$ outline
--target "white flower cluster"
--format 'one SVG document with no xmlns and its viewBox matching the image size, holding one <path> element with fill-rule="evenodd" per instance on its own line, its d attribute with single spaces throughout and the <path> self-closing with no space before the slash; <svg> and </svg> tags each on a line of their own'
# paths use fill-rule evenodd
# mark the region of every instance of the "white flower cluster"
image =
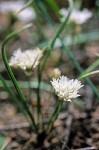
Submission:
<svg viewBox="0 0 99 150">
<path fill-rule="evenodd" d="M 3 0 L 0 4 L 0 12 L 5 13 L 11 12 L 15 13 L 20 10 L 20 9 L 24 7 L 25 4 L 23 0 L 21 1 L 17 0 L 19 1 L 9 1 L 3 2 Z M 18 14 L 17 15 L 21 21 L 25 22 L 26 23 L 33 19 L 35 19 L 36 15 L 34 10 L 31 8 L 29 7 L 23 10 Z"/>
<path fill-rule="evenodd" d="M 24 70 L 33 70 L 39 63 L 40 58 L 42 57 L 42 53 L 39 48 L 37 48 L 33 50 L 27 50 L 23 52 L 22 51 L 20 47 L 19 49 L 14 52 L 12 57 L 11 58 L 9 62 L 9 65 L 14 68 L 20 68 Z"/>
<path fill-rule="evenodd" d="M 80 25 L 84 23 L 86 23 L 87 20 L 92 17 L 92 12 L 91 12 L 87 9 L 86 8 L 81 11 L 76 9 L 73 9 L 70 16 L 69 21 L 75 21 L 75 23 L 80 24 Z M 60 13 L 63 17 L 59 20 L 62 22 L 63 22 L 68 14 L 68 9 L 64 8 L 63 7 L 60 11 Z"/>
<path fill-rule="evenodd" d="M 76 78 L 75 80 L 73 79 L 70 80 L 70 79 L 64 76 L 60 76 L 58 79 L 54 78 L 52 79 L 51 83 L 54 88 L 56 94 L 59 98 L 61 100 L 68 101 L 72 101 L 73 99 L 79 97 L 77 96 L 81 96 L 78 94 L 78 90 L 83 86 L 80 81 L 79 82 Z"/>
</svg>

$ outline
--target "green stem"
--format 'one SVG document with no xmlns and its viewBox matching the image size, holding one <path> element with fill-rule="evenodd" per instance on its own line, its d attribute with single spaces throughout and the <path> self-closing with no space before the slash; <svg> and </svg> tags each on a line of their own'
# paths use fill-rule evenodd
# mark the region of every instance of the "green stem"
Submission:
<svg viewBox="0 0 99 150">
<path fill-rule="evenodd" d="M 99 74 L 99 70 L 95 70 L 97 71 L 94 71 L 87 73 L 83 75 L 78 78 L 80 80 L 87 77 L 91 75 L 98 74 Z"/>
<path fill-rule="evenodd" d="M 41 71 L 42 69 L 41 73 L 44 69 L 45 65 L 47 61 L 54 46 L 55 42 L 57 38 L 58 36 L 59 38 L 59 35 L 62 31 L 66 25 L 67 22 L 71 13 L 73 6 L 73 1 L 71 0 L 69 0 L 69 11 L 67 16 L 65 20 L 60 26 L 58 30 L 56 31 L 55 28 L 52 29 L 55 31 L 57 32 L 56 33 L 50 44 L 50 46 L 45 57 L 44 61 L 42 65 L 42 68 Z M 52 24 L 51 26 L 53 26 Z"/>
<path fill-rule="evenodd" d="M 31 93 L 32 95 L 31 90 L 31 83 L 29 75 L 27 78 L 28 80 L 28 95 L 30 103 L 31 104 L 32 104 L 32 100 Z"/>
<path fill-rule="evenodd" d="M 62 100 L 58 100 L 58 102 L 54 111 L 52 115 L 49 120 L 48 124 L 47 125 L 47 133 L 49 133 L 52 128 L 53 123 L 54 123 L 57 118 L 62 107 L 63 101 Z"/>
<path fill-rule="evenodd" d="M 37 108 L 38 120 L 39 122 L 39 116 L 41 112 L 41 102 L 40 99 L 41 101 L 40 93 L 40 89 L 41 77 L 40 70 L 40 66 L 38 66 L 38 82 L 37 95 Z"/>
<path fill-rule="evenodd" d="M 85 70 L 83 72 L 78 78 L 79 78 L 83 75 L 93 70 L 94 69 L 98 66 L 99 66 L 99 59 L 96 60 L 96 61 Z"/>
<path fill-rule="evenodd" d="M 44 30 L 42 26 L 43 23 L 41 17 L 40 19 L 39 11 L 38 7 L 36 5 L 34 0 L 33 1 L 31 4 L 31 9 L 32 7 L 33 11 L 35 10 L 36 17 L 35 21 L 38 31 L 39 34 L 39 31 L 41 36 L 39 37 L 44 37 L 46 39 L 47 38 L 44 32 Z M 25 1 L 28 3 L 28 0 Z M 27 5 L 27 4 L 26 3 L 26 5 Z"/>
<path fill-rule="evenodd" d="M 40 0 L 35 0 L 36 3 L 39 8 L 40 10 L 41 8 L 41 12 L 44 12 L 42 14 L 46 19 L 50 25 L 50 26 L 54 26 L 53 22 L 49 15 L 48 14 L 46 9 L 43 5 L 42 1 Z"/>
<path fill-rule="evenodd" d="M 32 115 L 31 110 L 30 112 L 29 107 L 23 94 L 18 84 L 17 80 L 16 80 L 14 75 L 10 67 L 7 59 L 5 50 L 5 46 L 10 39 L 16 35 L 23 31 L 29 27 L 31 26 L 29 25 L 27 25 L 22 28 L 18 30 L 17 30 L 14 32 L 8 35 L 4 40 L 2 44 L 1 50 L 2 54 L 2 56 L 5 66 L 10 78 L 11 78 L 12 81 L 19 97 L 20 97 L 21 103 L 22 103 L 24 108 L 30 119 L 32 123 L 32 124 L 36 131 L 37 131 L 37 130 L 34 118 Z"/>
<path fill-rule="evenodd" d="M 23 7 L 16 12 L 16 14 L 18 14 L 28 7 L 32 4 L 34 0 L 29 0 Z"/>
<path fill-rule="evenodd" d="M 40 71 L 40 64 L 38 67 L 38 81 L 37 94 L 37 107 L 38 121 L 38 129 L 40 125 L 41 128 L 40 124 L 41 125 L 43 122 L 43 115 L 41 109 L 41 98 L 40 94 L 41 82 L 42 75 Z"/>
</svg>

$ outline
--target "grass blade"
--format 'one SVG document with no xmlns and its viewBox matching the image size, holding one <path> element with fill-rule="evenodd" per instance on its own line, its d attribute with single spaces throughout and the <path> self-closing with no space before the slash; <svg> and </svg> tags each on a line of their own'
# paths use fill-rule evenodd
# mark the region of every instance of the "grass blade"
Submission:
<svg viewBox="0 0 99 150">
<path fill-rule="evenodd" d="M 5 46 L 10 39 L 18 34 L 31 26 L 31 24 L 29 24 L 20 29 L 13 32 L 7 36 L 4 40 L 2 44 L 1 50 L 2 54 L 2 56 L 5 66 L 10 78 L 12 81 L 15 88 L 20 99 L 20 101 L 22 104 L 24 108 L 24 109 L 28 116 L 32 124 L 32 127 L 36 128 L 35 129 L 36 132 L 37 130 L 37 126 L 36 126 L 34 118 L 31 112 L 24 96 L 22 91 L 21 90 L 17 81 L 15 78 L 15 77 L 10 67 L 7 59 L 5 50 Z"/>
</svg>

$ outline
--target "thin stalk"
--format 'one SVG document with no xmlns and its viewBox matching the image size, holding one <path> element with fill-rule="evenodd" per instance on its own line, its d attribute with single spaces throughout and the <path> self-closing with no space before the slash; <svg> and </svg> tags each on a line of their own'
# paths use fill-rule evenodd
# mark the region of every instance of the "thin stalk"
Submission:
<svg viewBox="0 0 99 150">
<path fill-rule="evenodd" d="M 98 66 L 99 66 L 99 59 L 96 60 L 96 61 L 85 70 L 83 72 L 78 78 L 79 78 L 83 75 L 93 70 L 94 69 Z"/>
<path fill-rule="evenodd" d="M 69 11 L 67 16 L 65 20 L 60 26 L 58 30 L 57 30 L 55 35 L 50 44 L 49 43 L 50 46 L 45 57 L 44 61 L 42 65 L 42 68 L 41 71 L 42 69 L 41 73 L 44 69 L 45 65 L 47 61 L 54 46 L 56 40 L 59 36 L 60 34 L 63 30 L 66 25 L 67 22 L 71 13 L 73 6 L 73 1 L 71 0 L 69 0 Z M 55 28 L 52 29 L 55 30 Z"/>
<path fill-rule="evenodd" d="M 10 66 L 9 65 L 6 55 L 5 48 L 5 46 L 11 38 L 15 36 L 26 29 L 32 25 L 29 24 L 20 29 L 15 31 L 15 32 L 12 33 L 7 36 L 4 40 L 2 44 L 1 50 L 2 54 L 2 56 L 5 66 L 10 78 L 12 81 L 14 86 L 21 101 L 21 103 L 22 103 L 25 110 L 28 115 L 28 116 L 32 123 L 32 125 L 35 129 L 37 132 L 37 129 L 34 118 L 31 112 L 24 96 L 18 84 L 17 80 L 16 80 L 14 75 L 12 71 Z"/>
<path fill-rule="evenodd" d="M 37 108 L 38 120 L 39 123 L 39 116 L 41 112 L 41 102 L 40 91 L 41 77 L 40 70 L 40 66 L 38 66 L 38 81 L 37 94 Z"/>
<path fill-rule="evenodd" d="M 62 100 L 58 100 L 58 102 L 54 111 L 52 114 L 52 115 L 49 120 L 47 126 L 47 130 L 46 130 L 48 134 L 52 128 L 53 124 L 57 118 L 62 107 L 63 101 Z"/>
<path fill-rule="evenodd" d="M 41 85 L 41 81 L 42 75 L 40 71 L 40 64 L 38 67 L 38 81 L 37 94 L 37 108 L 38 122 L 38 129 L 39 127 L 43 122 L 43 115 L 41 109 L 41 97 L 40 93 Z"/>
<path fill-rule="evenodd" d="M 32 4 L 34 0 L 29 0 L 23 7 L 16 12 L 16 14 L 18 14 L 28 7 Z"/>
<path fill-rule="evenodd" d="M 42 1 L 40 0 L 35 0 L 35 1 L 37 5 L 41 10 L 42 14 L 46 19 L 50 25 L 50 26 L 54 26 L 53 22 L 51 18 L 48 14 L 46 9 L 43 5 Z"/>
<path fill-rule="evenodd" d="M 78 78 L 80 80 L 87 77 L 88 76 L 96 74 L 99 74 L 99 70 L 95 70 L 97 71 L 94 71 L 87 73 L 83 75 Z"/>
<path fill-rule="evenodd" d="M 29 77 L 27 78 L 28 80 L 28 95 L 30 103 L 31 104 L 32 104 L 32 100 L 31 93 L 32 95 L 31 90 L 31 82 Z"/>
<path fill-rule="evenodd" d="M 35 3 L 35 0 L 33 0 L 32 4 L 31 2 L 31 7 L 34 11 L 35 8 L 35 12 L 36 16 L 35 21 L 38 31 L 39 33 L 40 31 L 41 37 L 44 37 L 46 39 L 47 38 L 42 27 L 42 19 L 40 17 L 39 13 L 40 13 L 38 8 L 37 7 Z M 28 4 L 28 0 L 25 1 L 27 2 L 26 5 Z"/>
</svg>

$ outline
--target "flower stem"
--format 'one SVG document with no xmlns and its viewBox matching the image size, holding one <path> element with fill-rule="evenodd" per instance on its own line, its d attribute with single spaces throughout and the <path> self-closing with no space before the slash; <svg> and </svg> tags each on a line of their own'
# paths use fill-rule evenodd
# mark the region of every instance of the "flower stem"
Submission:
<svg viewBox="0 0 99 150">
<path fill-rule="evenodd" d="M 37 110 L 38 116 L 39 116 L 39 115 L 41 111 L 40 96 L 40 89 L 41 77 L 39 70 L 39 65 L 38 68 L 38 82 L 37 95 Z M 38 117 L 38 118 L 39 118 L 39 117 Z"/>
<path fill-rule="evenodd" d="M 44 70 L 45 65 L 47 61 L 54 46 L 56 40 L 58 38 L 61 32 L 63 31 L 64 28 L 66 26 L 67 21 L 68 21 L 69 18 L 73 7 L 73 0 L 68 0 L 69 1 L 69 11 L 67 16 L 64 22 L 60 26 L 59 29 L 56 31 L 56 29 L 53 27 L 53 24 L 50 25 L 53 27 L 53 29 L 56 33 L 51 42 L 51 41 L 49 46 L 50 46 L 45 57 L 43 64 L 42 64 L 42 69 L 41 69 L 42 71 L 41 72 Z M 42 11 L 44 11 L 42 10 Z M 42 8 L 41 8 L 42 9 Z M 51 22 L 51 21 L 50 21 Z"/>
<path fill-rule="evenodd" d="M 31 93 L 32 95 L 31 91 L 32 93 L 31 88 L 31 82 L 29 77 L 27 78 L 28 80 L 28 96 L 30 104 L 32 105 L 32 100 Z"/>
<path fill-rule="evenodd" d="M 62 100 L 58 100 L 58 102 L 54 111 L 52 115 L 49 120 L 47 127 L 47 133 L 49 133 L 51 129 L 53 124 L 57 118 L 60 111 L 62 107 L 63 101 Z"/>
<path fill-rule="evenodd" d="M 42 118 L 41 105 L 41 101 L 40 90 L 41 80 L 42 76 L 41 78 L 42 75 L 40 71 L 40 66 L 38 66 L 38 81 L 37 94 L 37 108 L 38 122 L 38 126 L 40 122 L 40 116 L 42 120 L 44 118 Z"/>
<path fill-rule="evenodd" d="M 22 28 L 18 30 L 17 30 L 14 32 L 8 35 L 4 40 L 2 44 L 1 50 L 2 54 L 2 56 L 5 66 L 10 78 L 12 81 L 19 97 L 20 98 L 20 102 L 21 102 L 28 116 L 32 123 L 33 128 L 34 126 L 35 131 L 37 131 L 37 129 L 34 118 L 31 112 L 24 96 L 22 92 L 16 79 L 15 78 L 15 77 L 10 67 L 7 59 L 5 50 L 5 46 L 10 39 L 16 35 L 23 31 L 29 27 L 31 26 L 29 25 L 27 25 Z"/>
</svg>

